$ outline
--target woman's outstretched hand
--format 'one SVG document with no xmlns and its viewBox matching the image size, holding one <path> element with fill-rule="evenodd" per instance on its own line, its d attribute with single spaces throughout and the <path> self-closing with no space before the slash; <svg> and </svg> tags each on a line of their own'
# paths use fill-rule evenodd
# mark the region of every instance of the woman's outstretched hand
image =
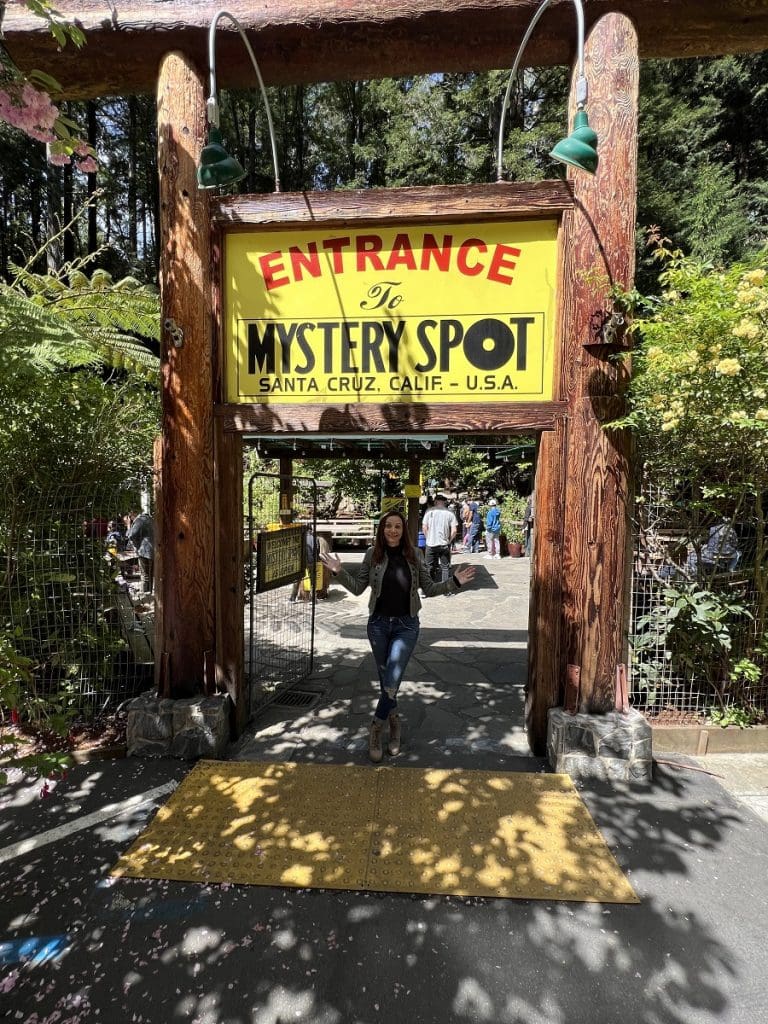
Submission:
<svg viewBox="0 0 768 1024">
<path fill-rule="evenodd" d="M 336 573 L 341 569 L 342 565 L 340 559 L 335 554 L 331 553 L 321 554 L 319 556 L 321 561 L 331 572 Z"/>
<path fill-rule="evenodd" d="M 476 573 L 476 567 L 473 565 L 467 565 L 463 567 L 456 569 L 453 574 L 454 576 L 462 586 L 473 579 Z"/>
</svg>

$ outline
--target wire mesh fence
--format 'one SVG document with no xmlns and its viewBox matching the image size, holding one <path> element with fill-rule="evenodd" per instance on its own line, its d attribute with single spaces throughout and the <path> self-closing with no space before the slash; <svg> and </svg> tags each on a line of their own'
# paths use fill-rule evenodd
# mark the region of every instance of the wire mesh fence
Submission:
<svg viewBox="0 0 768 1024">
<path fill-rule="evenodd" d="M 725 502 L 699 501 L 694 490 L 646 475 L 637 508 L 632 587 L 630 638 L 632 699 L 635 706 L 652 716 L 690 717 L 723 716 L 738 708 L 746 721 L 761 721 L 768 713 L 768 650 L 766 646 L 766 590 L 768 575 L 764 552 L 764 529 L 759 507 L 734 509 Z"/>
<path fill-rule="evenodd" d="M 103 711 L 112 710 L 153 682 L 154 611 L 151 594 L 140 598 L 141 587 L 136 556 L 124 542 L 123 515 L 150 503 L 153 490 L 150 472 L 145 478 L 114 487 L 55 486 L 33 500 L 0 507 L 0 548 L 3 560 L 0 581 L 0 609 L 4 636 L 18 655 L 29 660 L 30 675 L 19 696 L 20 711 L 43 721 L 53 708 L 93 718 Z"/>
<path fill-rule="evenodd" d="M 312 672 L 316 596 L 324 590 L 324 569 L 318 558 L 320 547 L 316 534 L 317 488 L 313 478 L 256 473 L 248 481 L 248 528 L 245 540 L 249 556 L 246 566 L 246 625 L 245 668 L 250 712 L 254 715 Z M 280 585 L 264 584 L 267 574 L 267 558 L 274 562 L 275 554 L 268 552 L 269 533 L 288 534 L 296 528 L 303 574 Z"/>
</svg>

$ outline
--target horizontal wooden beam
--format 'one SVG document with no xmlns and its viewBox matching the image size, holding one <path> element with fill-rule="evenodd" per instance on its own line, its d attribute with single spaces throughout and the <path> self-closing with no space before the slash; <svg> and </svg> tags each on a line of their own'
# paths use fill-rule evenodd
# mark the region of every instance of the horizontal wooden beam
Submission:
<svg viewBox="0 0 768 1024">
<path fill-rule="evenodd" d="M 359 433 L 368 432 L 378 434 L 394 433 L 418 435 L 437 431 L 470 434 L 535 432 L 552 429 L 568 408 L 565 402 L 536 403 L 419 404 L 395 403 L 389 405 L 359 404 L 353 406 L 345 405 L 258 404 L 250 405 L 222 404 L 215 409 L 215 415 L 222 423 L 224 431 L 267 434 L 318 432 L 329 434 Z"/>
<path fill-rule="evenodd" d="M 448 221 L 483 219 L 515 219 L 558 216 L 563 210 L 573 208 L 572 187 L 569 182 L 556 180 L 532 183 L 522 182 L 464 186 L 432 186 L 389 189 L 349 190 L 306 193 L 276 193 L 264 195 L 228 196 L 212 201 L 211 210 L 214 223 L 221 227 L 263 225 L 310 224 L 321 223 L 328 226 L 349 221 L 404 222 L 425 219 Z"/>
<path fill-rule="evenodd" d="M 257 5 L 247 0 L 234 0 L 226 5 L 248 31 L 266 83 L 276 84 L 377 78 L 419 73 L 483 70 L 509 67 L 539 0 L 329 0 L 265 0 Z M 220 0 L 125 0 L 113 5 L 101 0 L 57 0 L 55 7 L 66 17 L 75 18 L 87 34 L 87 45 L 78 55 L 70 44 L 60 50 L 41 19 L 34 17 L 22 3 L 6 3 L 2 27 L 6 49 L 24 72 L 38 67 L 58 79 L 69 99 L 154 92 L 160 59 L 171 50 L 182 51 L 202 69 L 207 68 L 207 34 L 211 19 L 220 8 Z M 641 57 L 687 57 L 758 51 L 768 48 L 768 4 L 754 0 L 585 0 L 586 29 L 611 10 L 627 15 L 637 27 Z M 575 45 L 575 22 L 571 0 L 556 0 L 538 23 L 525 52 L 529 66 L 571 63 Z M 224 18 L 217 36 L 216 51 L 220 87 L 255 87 L 255 76 L 243 43 Z"/>
</svg>

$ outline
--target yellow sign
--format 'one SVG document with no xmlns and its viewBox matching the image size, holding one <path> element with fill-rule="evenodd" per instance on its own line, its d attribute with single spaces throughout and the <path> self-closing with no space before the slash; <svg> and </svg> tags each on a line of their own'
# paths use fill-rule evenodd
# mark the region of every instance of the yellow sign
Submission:
<svg viewBox="0 0 768 1024">
<path fill-rule="evenodd" d="M 351 227 L 231 232 L 226 235 L 224 291 L 227 401 L 241 403 L 340 403 L 546 401 L 552 398 L 553 384 L 557 220 Z"/>
<path fill-rule="evenodd" d="M 299 525 L 281 528 L 268 527 L 257 534 L 257 568 L 256 591 L 261 592 L 277 588 L 300 577 L 305 568 L 305 528 Z"/>
<path fill-rule="evenodd" d="M 382 497 L 381 502 L 381 511 L 382 515 L 392 512 L 400 512 L 405 518 L 407 515 L 407 500 L 403 497 Z"/>
</svg>

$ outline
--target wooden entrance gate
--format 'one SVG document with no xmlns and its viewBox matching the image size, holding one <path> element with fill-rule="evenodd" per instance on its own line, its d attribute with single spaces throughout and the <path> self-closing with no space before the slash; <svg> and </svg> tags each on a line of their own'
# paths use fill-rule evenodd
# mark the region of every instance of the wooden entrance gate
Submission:
<svg viewBox="0 0 768 1024">
<path fill-rule="evenodd" d="M 258 713 L 308 676 L 313 669 L 315 618 L 318 570 L 322 573 L 316 540 L 317 485 L 311 477 L 256 473 L 249 478 L 246 545 L 248 552 L 245 583 L 247 628 L 244 675 L 248 716 Z"/>
</svg>

